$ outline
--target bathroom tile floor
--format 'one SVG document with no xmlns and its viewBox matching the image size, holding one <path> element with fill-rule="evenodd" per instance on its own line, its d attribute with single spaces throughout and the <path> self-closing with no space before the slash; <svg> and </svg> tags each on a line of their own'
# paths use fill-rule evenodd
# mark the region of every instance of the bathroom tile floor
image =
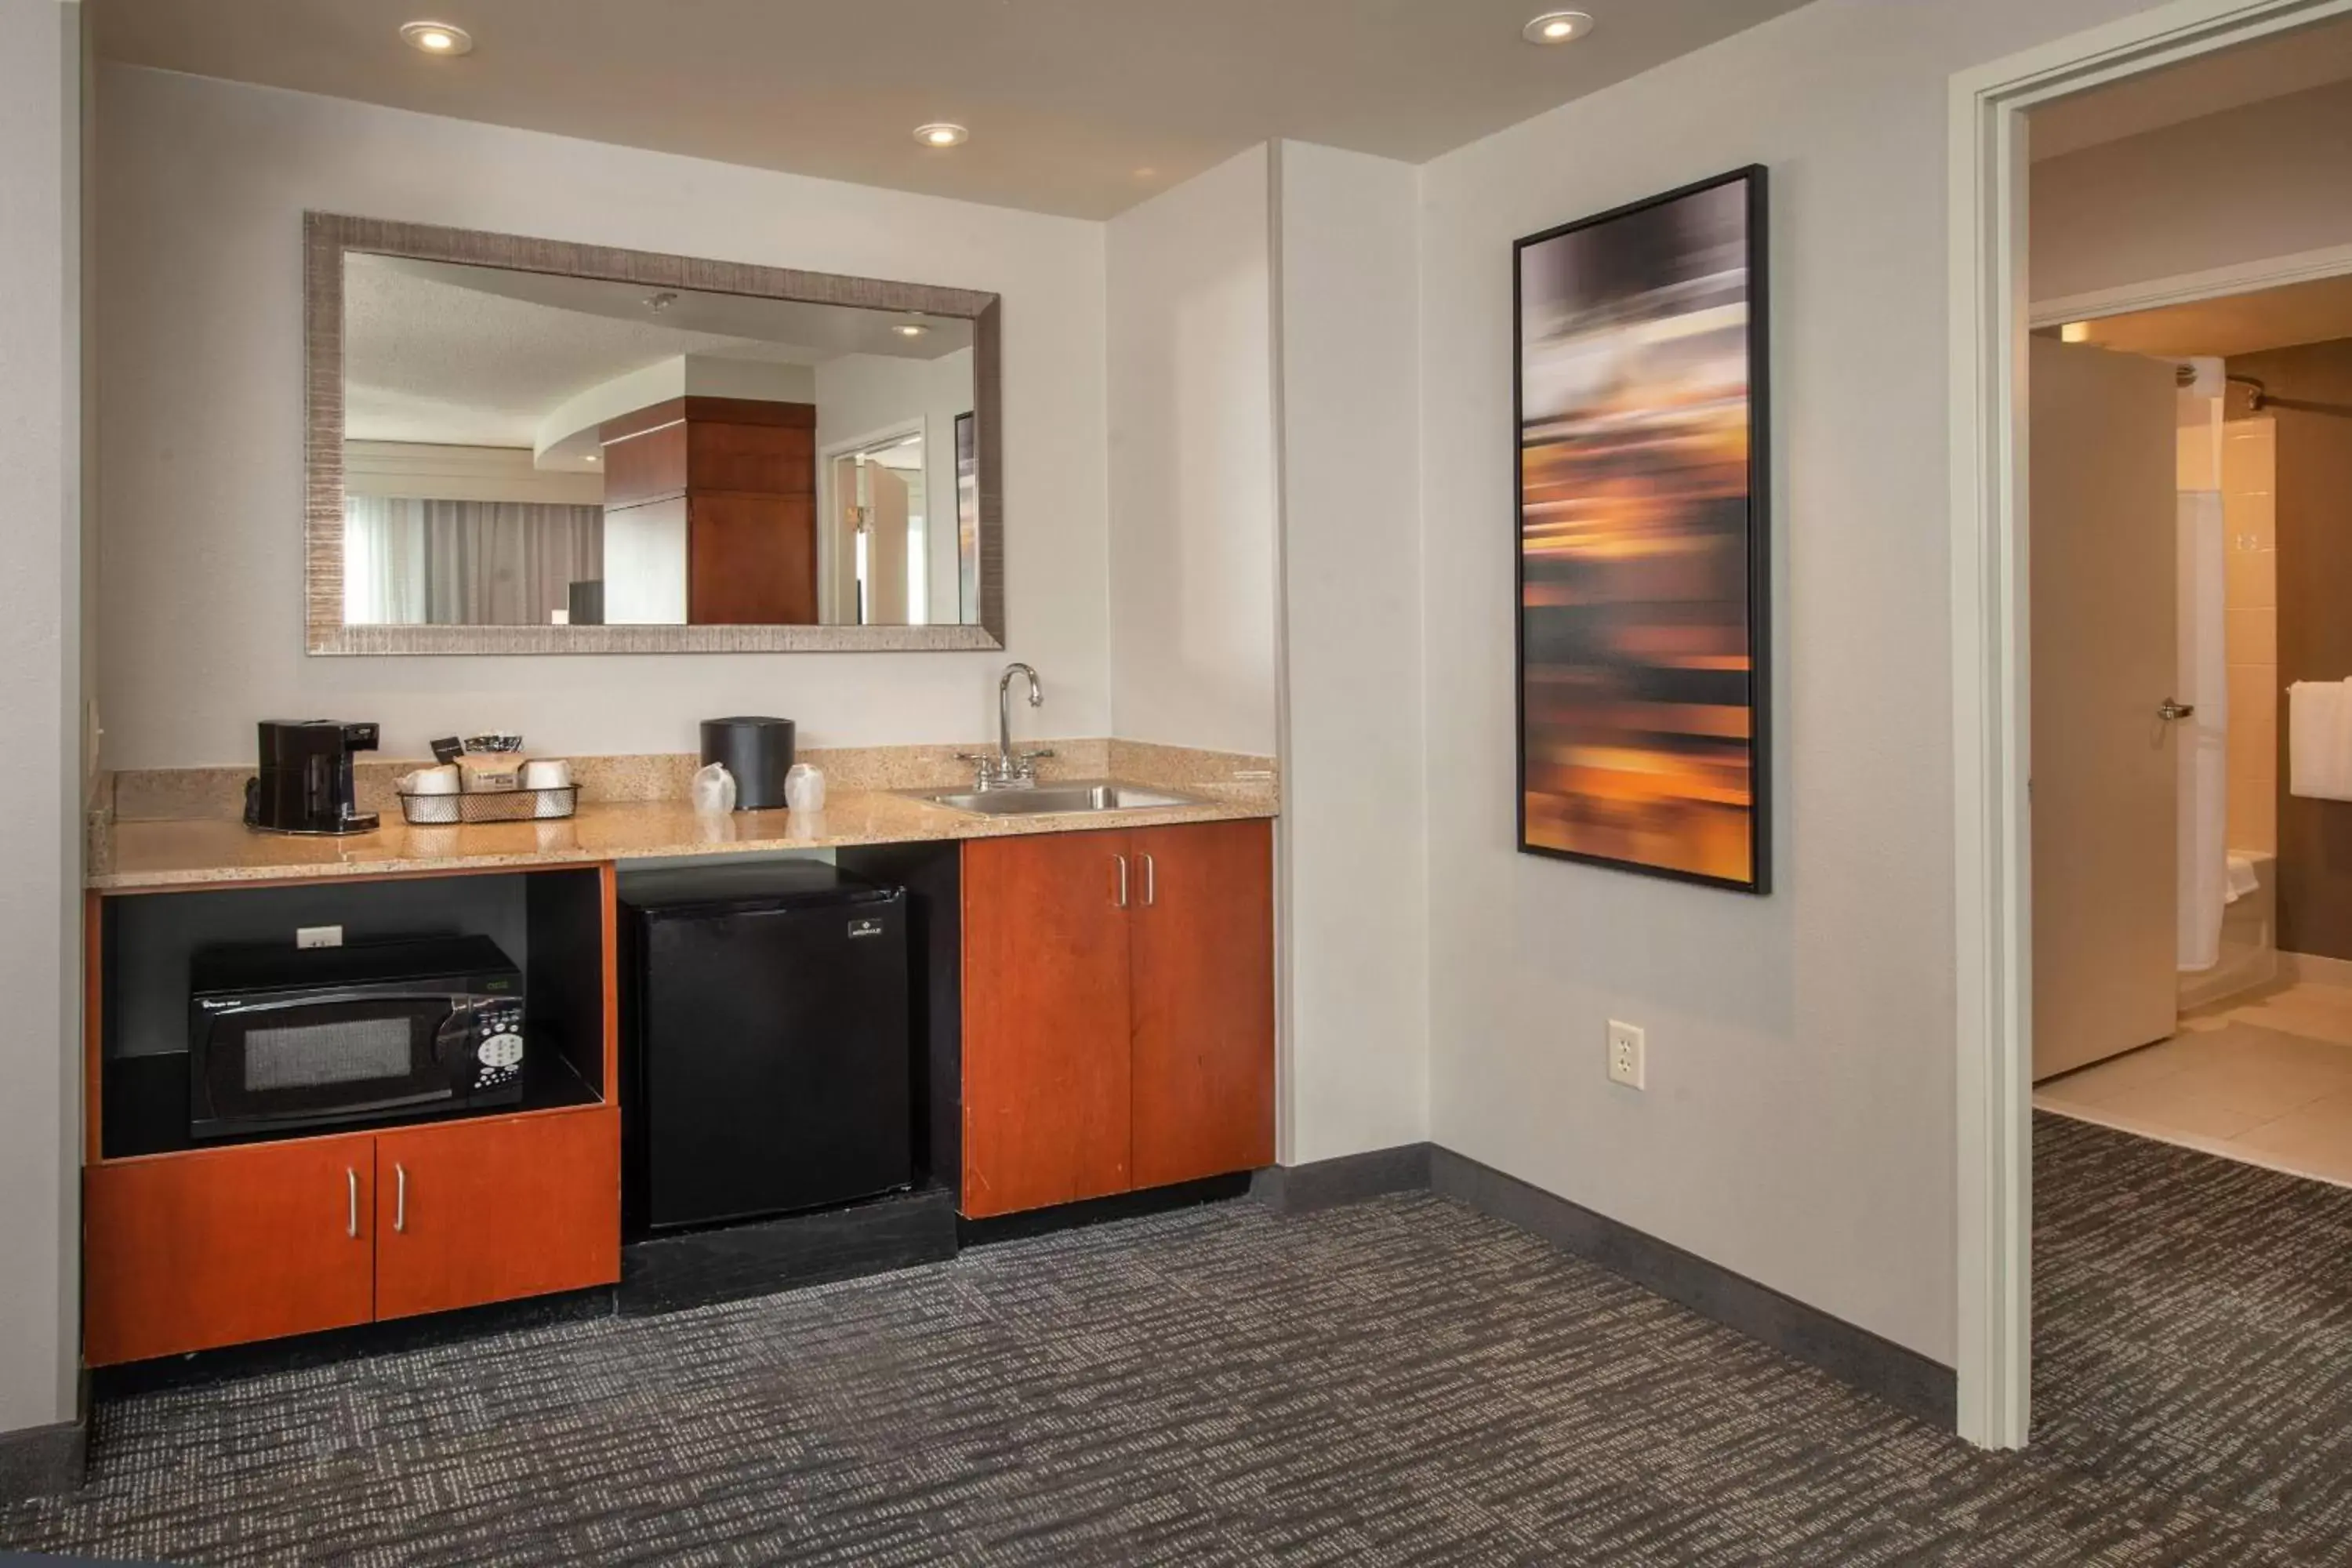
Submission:
<svg viewBox="0 0 2352 1568">
<path fill-rule="evenodd" d="M 2036 1085 L 2034 1104 L 2042 1110 L 2310 1178 L 2352 1186 L 2352 988 L 2302 981 L 2237 997 L 2184 1015 L 2176 1037 Z"/>
</svg>

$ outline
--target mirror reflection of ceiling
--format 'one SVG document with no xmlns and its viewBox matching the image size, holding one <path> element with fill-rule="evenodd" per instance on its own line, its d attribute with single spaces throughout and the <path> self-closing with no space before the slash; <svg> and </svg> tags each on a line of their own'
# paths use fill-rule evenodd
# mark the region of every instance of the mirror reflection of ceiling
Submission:
<svg viewBox="0 0 2352 1568">
<path fill-rule="evenodd" d="M 2199 56 L 2178 66 L 2131 77 L 2109 86 L 2062 99 L 2031 111 L 2030 152 L 2036 162 L 2197 120 L 2254 103 L 2352 79 L 2352 21 L 2338 20 L 2290 29 L 2260 41 Z"/>
<path fill-rule="evenodd" d="M 1418 163 L 1797 8 L 1801 0 L 1590 0 L 1601 26 L 1570 46 L 1533 48 L 1521 38 L 1532 0 L 458 0 L 430 7 L 402 0 L 89 0 L 100 58 L 678 153 L 1079 217 L 1106 218 L 1256 143 L 1284 136 Z M 469 29 L 477 47 L 462 58 L 427 59 L 402 43 L 396 29 L 424 14 Z M 948 154 L 918 146 L 913 129 L 943 119 L 970 126 L 971 142 Z"/>
<path fill-rule="evenodd" d="M 2084 324 L 2084 340 L 2099 347 L 2159 357 L 2219 356 L 2227 358 L 2352 337 L 2352 276 L 2339 276 L 2244 294 L 2100 319 Z"/>
<path fill-rule="evenodd" d="M 853 353 L 930 361 L 971 346 L 970 321 L 740 296 L 657 290 L 642 286 L 354 253 L 346 258 L 346 436 L 353 440 L 528 447 L 541 444 L 543 423 L 559 407 L 609 381 L 683 356 L 707 361 L 808 367 Z M 911 338 L 897 330 L 912 323 L 925 330 Z"/>
</svg>

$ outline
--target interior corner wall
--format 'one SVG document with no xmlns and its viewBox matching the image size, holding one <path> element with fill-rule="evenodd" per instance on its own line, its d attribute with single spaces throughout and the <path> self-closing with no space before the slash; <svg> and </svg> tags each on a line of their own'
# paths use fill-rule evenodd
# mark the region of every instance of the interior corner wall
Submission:
<svg viewBox="0 0 2352 1568">
<path fill-rule="evenodd" d="M 79 727 L 80 597 L 81 5 L 52 0 L 0 0 L 0 497 L 6 496 L 7 572 L 0 574 L 0 723 L 10 736 L 10 782 L 0 820 L 0 862 L 9 868 L 8 901 L 0 928 L 0 982 L 11 1002 L 0 1039 L 0 1433 L 55 1425 L 76 1417 L 79 1279 L 78 1267 L 80 805 Z"/>
<path fill-rule="evenodd" d="M 2331 682 L 2352 677 L 2352 615 L 2347 612 L 2343 586 L 2352 581 L 2352 339 L 2231 357 L 2228 372 L 2261 380 L 2272 400 L 2263 411 L 2275 421 L 2274 516 L 2277 666 L 2270 699 L 2277 703 L 2276 847 L 2278 945 L 2284 952 L 2352 961 L 2352 804 L 2291 795 L 2284 689 L 2297 681 Z"/>
<path fill-rule="evenodd" d="M 2352 244 L 2352 82 L 2341 82 L 2244 106 L 2041 161 L 2032 165 L 2029 215 L 2032 298 L 2037 303 Z"/>
<path fill-rule="evenodd" d="M 1951 75 L 2142 9 L 2144 0 L 1985 0 L 1948 6 L 1907 0 L 1820 0 L 1444 156 L 1422 170 L 1422 496 L 1425 745 L 1429 759 L 1433 1140 L 1948 1364 L 1957 1357 L 1957 1149 L 1947 217 Z M 1776 891 L 1760 899 L 1516 853 L 1511 243 L 1516 238 L 1753 163 L 1771 170 L 1773 781 Z M 1647 1028 L 1647 1092 L 1608 1083 L 1602 1041 L 1611 1018 Z"/>
<path fill-rule="evenodd" d="M 1425 1141 L 1429 1135 L 1428 804 L 1422 716 L 1418 169 L 1391 160 L 1294 142 L 1276 144 L 1278 403 L 1281 437 L 1284 715 L 1284 926 L 1288 952 L 1283 1161 L 1293 1164 Z"/>
<path fill-rule="evenodd" d="M 690 751 L 698 720 L 719 712 L 774 712 L 796 719 L 809 745 L 976 742 L 994 735 L 996 676 L 1007 659 L 1028 659 L 1043 672 L 1049 702 L 1023 735 L 1105 735 L 1110 725 L 1107 610 L 1104 226 L 111 63 L 98 73 L 98 151 L 101 605 L 108 628 L 99 671 L 111 767 L 249 763 L 256 719 L 290 714 L 380 721 L 391 754 L 419 756 L 432 734 L 512 728 L 556 753 Z M 302 640 L 302 215 L 306 208 L 985 290 L 1003 296 L 1005 561 L 1010 645 L 1003 652 L 399 658 L 309 658 Z"/>
<path fill-rule="evenodd" d="M 1107 225 L 1111 707 L 1116 731 L 1124 738 L 1255 754 L 1276 751 L 1276 487 L 1268 148 L 1260 145 L 1116 217 Z"/>
</svg>

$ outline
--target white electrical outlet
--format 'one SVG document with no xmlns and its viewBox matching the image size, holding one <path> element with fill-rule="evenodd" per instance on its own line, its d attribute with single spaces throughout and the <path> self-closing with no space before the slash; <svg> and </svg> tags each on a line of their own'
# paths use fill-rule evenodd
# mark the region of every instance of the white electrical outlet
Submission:
<svg viewBox="0 0 2352 1568">
<path fill-rule="evenodd" d="M 344 942 L 343 928 L 340 925 L 299 928 L 296 934 L 298 949 L 340 948 Z"/>
<path fill-rule="evenodd" d="M 1612 1019 L 1607 1026 L 1608 1075 L 1612 1081 L 1639 1090 L 1645 1089 L 1645 1031 L 1641 1027 Z"/>
</svg>

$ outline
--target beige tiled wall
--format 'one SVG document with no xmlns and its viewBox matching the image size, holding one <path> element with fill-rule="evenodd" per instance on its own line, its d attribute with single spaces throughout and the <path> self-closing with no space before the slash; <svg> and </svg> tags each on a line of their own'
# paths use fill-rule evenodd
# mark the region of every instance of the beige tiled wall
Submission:
<svg viewBox="0 0 2352 1568">
<path fill-rule="evenodd" d="M 2226 657 L 2228 664 L 2228 841 L 2232 849 L 2275 852 L 2278 735 L 2283 702 L 2277 663 L 2277 593 L 2274 500 L 2275 451 L 2274 421 L 2265 417 L 2229 422 L 2224 432 L 2222 484 L 2226 533 Z"/>
</svg>

